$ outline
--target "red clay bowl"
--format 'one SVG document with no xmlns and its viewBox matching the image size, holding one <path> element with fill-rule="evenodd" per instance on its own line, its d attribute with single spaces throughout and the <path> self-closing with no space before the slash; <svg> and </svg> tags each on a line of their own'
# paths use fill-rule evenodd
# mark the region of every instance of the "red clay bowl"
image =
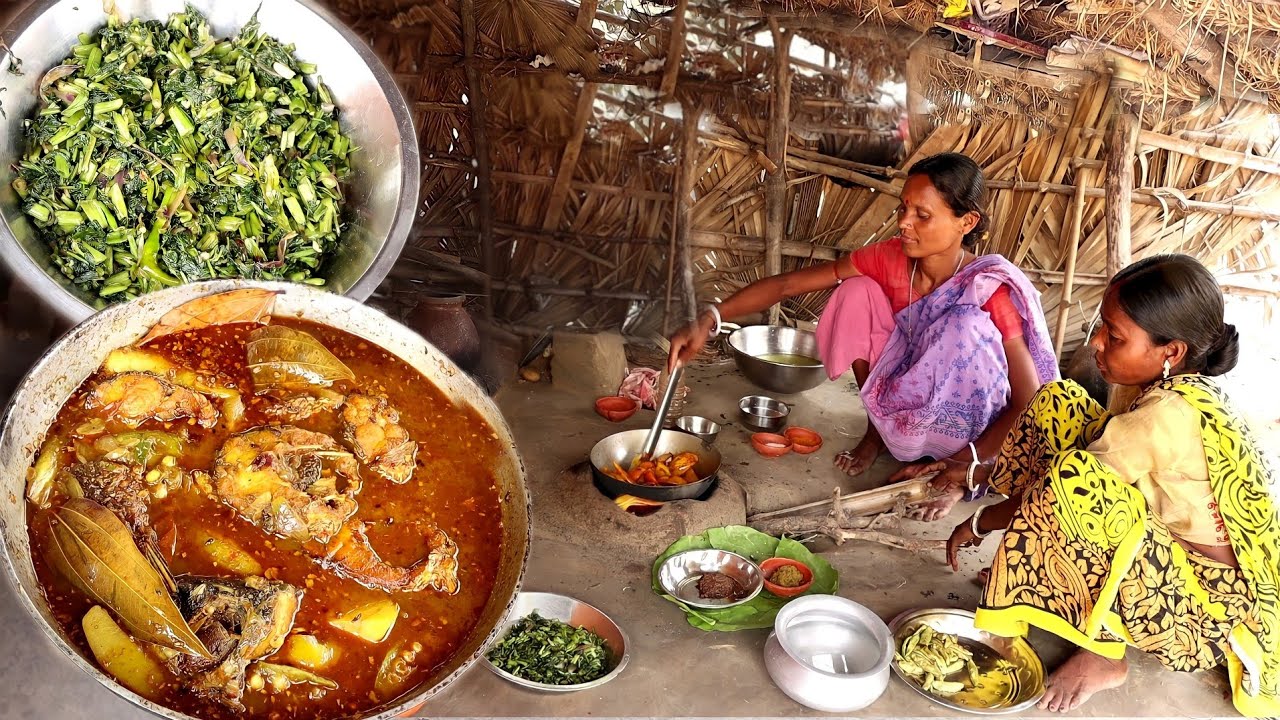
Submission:
<svg viewBox="0 0 1280 720">
<path fill-rule="evenodd" d="M 767 559 L 759 565 L 764 578 L 765 589 L 777 596 L 787 598 L 793 598 L 805 592 L 811 587 L 813 580 L 813 571 L 803 563 L 789 558 L 776 557 Z M 795 587 L 786 587 L 775 584 L 770 579 L 775 571 L 786 565 L 794 566 L 801 574 L 804 582 Z"/>
<path fill-rule="evenodd" d="M 620 396 L 606 396 L 595 400 L 595 410 L 599 415 L 612 422 L 620 422 L 627 419 L 636 413 L 639 407 L 639 403 L 633 399 Z"/>
<path fill-rule="evenodd" d="M 807 428 L 799 427 L 791 427 L 786 430 L 784 434 L 792 443 L 794 452 L 801 454 L 808 454 L 816 451 L 822 446 L 823 442 L 821 435 L 814 431 Z"/>
<path fill-rule="evenodd" d="M 766 457 L 776 458 L 789 453 L 792 449 L 793 441 L 782 435 L 764 432 L 752 434 L 751 443 L 756 452 Z"/>
</svg>

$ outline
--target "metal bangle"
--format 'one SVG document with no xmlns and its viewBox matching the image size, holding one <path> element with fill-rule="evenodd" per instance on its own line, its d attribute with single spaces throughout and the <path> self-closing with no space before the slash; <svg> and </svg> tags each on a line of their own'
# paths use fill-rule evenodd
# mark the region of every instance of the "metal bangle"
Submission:
<svg viewBox="0 0 1280 720">
<path fill-rule="evenodd" d="M 976 469 L 981 463 L 974 443 L 970 441 L 969 445 L 972 454 L 973 460 L 968 468 L 966 476 L 966 487 L 971 494 L 975 494 L 978 490 L 974 484 L 974 474 Z"/>
<path fill-rule="evenodd" d="M 982 506 L 977 509 L 971 517 L 970 522 L 970 528 L 973 535 L 978 539 L 982 539 L 991 534 L 994 530 L 983 533 L 978 529 L 978 523 L 981 516 L 988 506 Z"/>
<path fill-rule="evenodd" d="M 707 306 L 715 321 L 715 326 L 708 337 L 714 338 L 720 334 L 722 327 L 722 319 L 718 308 L 715 304 L 711 304 Z"/>
</svg>

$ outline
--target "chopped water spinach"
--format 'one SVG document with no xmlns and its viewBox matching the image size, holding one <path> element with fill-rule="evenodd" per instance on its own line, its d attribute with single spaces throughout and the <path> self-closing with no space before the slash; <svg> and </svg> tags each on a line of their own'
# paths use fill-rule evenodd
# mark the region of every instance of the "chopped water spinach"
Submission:
<svg viewBox="0 0 1280 720">
<path fill-rule="evenodd" d="M 514 624 L 506 636 L 491 649 L 487 657 L 498 668 L 523 679 L 551 685 L 569 685 L 590 682 L 604 676 L 608 671 L 608 653 L 603 638 L 589 630 L 574 627 L 558 620 L 543 618 L 535 611 Z"/>
<path fill-rule="evenodd" d="M 341 234 L 342 182 L 350 173 L 351 144 L 338 122 L 332 95 L 318 77 L 306 83 L 317 67 L 295 59 L 292 48 L 263 33 L 255 15 L 233 38 L 215 39 L 205 18 L 190 6 L 164 21 L 122 20 L 114 14 L 97 34 L 82 34 L 63 63 L 45 73 L 39 84 L 39 110 L 24 122 L 25 149 L 12 182 L 23 210 L 49 248 L 52 261 L 72 283 L 110 303 L 183 282 L 214 278 L 277 279 L 323 285 L 323 263 L 337 248 Z"/>
</svg>

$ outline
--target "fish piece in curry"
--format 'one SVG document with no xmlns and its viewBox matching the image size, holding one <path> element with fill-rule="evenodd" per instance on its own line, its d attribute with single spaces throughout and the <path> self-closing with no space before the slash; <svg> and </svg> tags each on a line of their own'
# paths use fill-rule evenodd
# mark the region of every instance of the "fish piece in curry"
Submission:
<svg viewBox="0 0 1280 720">
<path fill-rule="evenodd" d="M 204 428 L 214 427 L 218 419 L 218 412 L 204 395 L 173 383 L 150 372 L 123 372 L 109 377 L 95 386 L 87 396 L 86 409 L 99 410 L 105 415 L 130 427 L 137 427 L 150 420 L 169 422 L 188 417 Z"/>
</svg>

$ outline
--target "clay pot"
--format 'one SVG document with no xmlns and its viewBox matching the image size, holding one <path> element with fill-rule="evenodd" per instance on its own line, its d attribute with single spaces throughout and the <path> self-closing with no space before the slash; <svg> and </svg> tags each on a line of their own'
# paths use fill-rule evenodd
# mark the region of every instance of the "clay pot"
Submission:
<svg viewBox="0 0 1280 720">
<path fill-rule="evenodd" d="M 756 452 L 766 457 L 776 458 L 791 452 L 793 444 L 791 440 L 784 436 L 772 433 L 756 433 L 751 436 L 751 443 Z"/>
<path fill-rule="evenodd" d="M 792 443 L 792 450 L 797 453 L 802 454 L 808 454 L 816 451 L 822 446 L 823 442 L 821 435 L 811 429 L 800 427 L 791 427 L 786 430 L 784 434 Z"/>
<path fill-rule="evenodd" d="M 620 396 L 606 396 L 595 400 L 595 409 L 598 414 L 612 422 L 620 422 L 632 416 L 639 408 L 639 404 L 636 400 Z"/>
<path fill-rule="evenodd" d="M 763 576 L 765 589 L 776 596 L 787 598 L 795 597 L 805 592 L 811 587 L 813 580 L 813 570 L 803 563 L 789 558 L 775 557 L 767 559 L 759 565 Z M 780 568 L 789 565 L 795 567 L 802 575 L 803 581 L 800 585 L 793 587 L 787 587 L 775 584 L 771 580 L 772 575 Z"/>
<path fill-rule="evenodd" d="M 438 295 L 426 294 L 410 312 L 405 320 L 407 324 L 464 370 L 470 372 L 475 370 L 480 361 L 480 340 L 478 330 L 463 305 L 465 297 L 460 295 Z"/>
</svg>

